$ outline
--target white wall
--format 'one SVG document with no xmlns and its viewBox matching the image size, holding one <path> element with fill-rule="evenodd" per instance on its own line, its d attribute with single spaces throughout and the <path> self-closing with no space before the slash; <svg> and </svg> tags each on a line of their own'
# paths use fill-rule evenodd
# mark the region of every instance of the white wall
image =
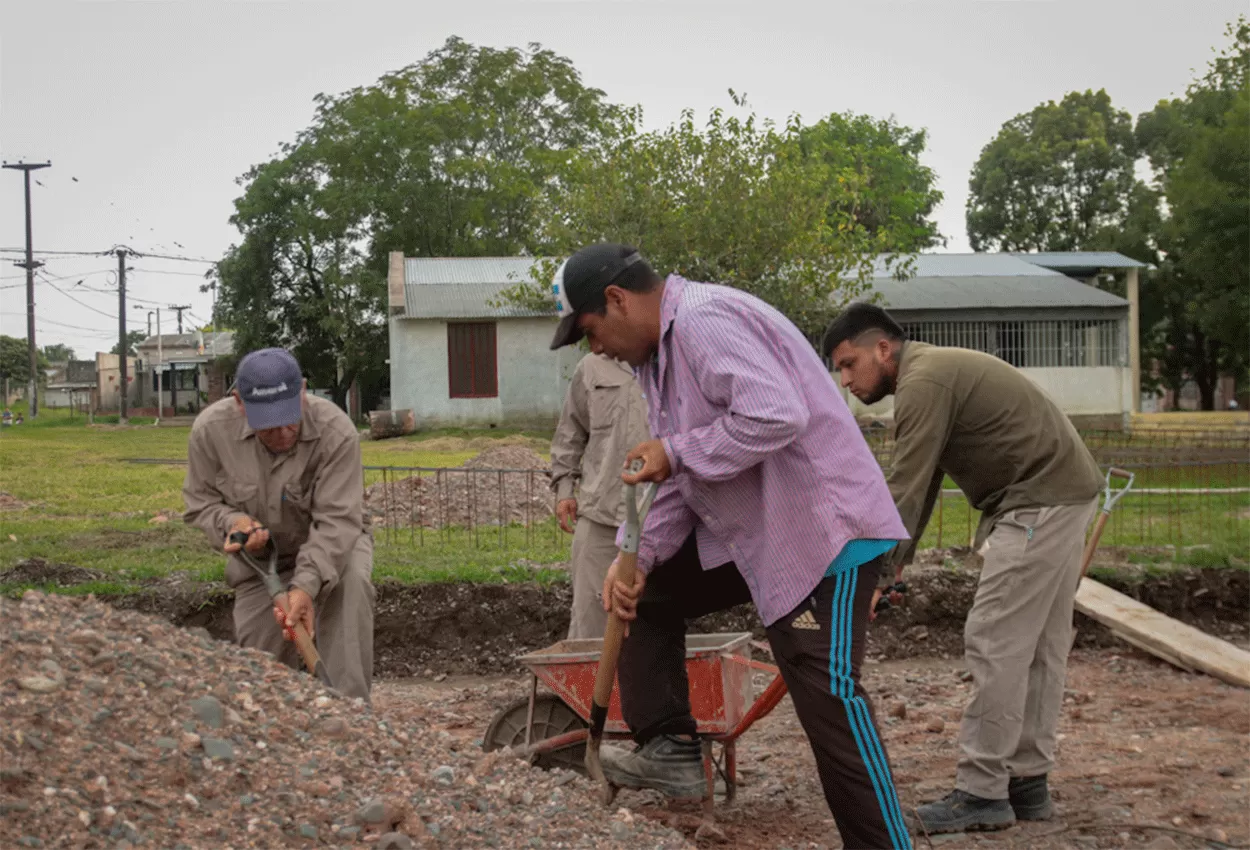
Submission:
<svg viewBox="0 0 1250 850">
<path fill-rule="evenodd" d="M 447 323 L 441 320 L 394 317 L 390 320 L 391 409 L 412 409 L 418 426 L 498 425 L 556 424 L 573 370 L 584 353 L 574 345 L 555 352 L 548 350 L 557 321 L 547 318 L 517 318 L 496 320 L 498 397 L 477 399 L 450 398 L 449 386 Z"/>
<path fill-rule="evenodd" d="M 1131 370 L 1127 367 L 1056 367 L 1052 368 L 1023 368 L 1019 370 L 1045 390 L 1068 415 L 1121 415 L 1130 409 Z M 853 413 L 857 416 L 892 418 L 893 401 L 891 396 L 868 408 L 843 390 Z"/>
</svg>

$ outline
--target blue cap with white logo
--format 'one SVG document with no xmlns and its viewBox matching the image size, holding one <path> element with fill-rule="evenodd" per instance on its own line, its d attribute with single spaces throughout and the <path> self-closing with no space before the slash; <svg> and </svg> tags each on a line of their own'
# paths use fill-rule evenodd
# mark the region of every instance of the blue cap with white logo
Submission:
<svg viewBox="0 0 1250 850">
<path fill-rule="evenodd" d="M 243 358 L 237 369 L 235 387 L 243 403 L 248 425 L 256 431 L 293 425 L 301 421 L 303 377 L 298 362 L 289 352 L 281 348 L 267 348 L 250 353 Z"/>
</svg>

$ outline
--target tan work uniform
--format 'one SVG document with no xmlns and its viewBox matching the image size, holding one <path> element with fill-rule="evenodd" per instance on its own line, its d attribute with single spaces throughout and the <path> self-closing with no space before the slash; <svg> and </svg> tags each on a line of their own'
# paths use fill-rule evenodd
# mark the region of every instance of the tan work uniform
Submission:
<svg viewBox="0 0 1250 850">
<path fill-rule="evenodd" d="M 373 541 L 363 519 L 363 469 L 357 432 L 347 415 L 330 401 L 307 395 L 298 442 L 292 450 L 276 456 L 259 441 L 233 396 L 210 405 L 194 421 L 188 447 L 188 470 L 183 489 L 186 522 L 203 530 L 214 547 L 223 548 L 229 527 L 240 517 L 249 516 L 268 528 L 279 557 L 278 570 L 284 584 L 305 590 L 314 601 L 316 643 L 334 687 L 346 696 L 368 699 L 372 680 L 374 588 L 371 581 Z M 242 559 L 232 554 L 226 564 L 226 582 L 235 590 L 234 619 L 236 638 L 241 645 L 269 651 L 291 667 L 302 666 L 296 646 L 284 638 L 272 614 L 273 605 L 263 583 Z"/>
<path fill-rule="evenodd" d="M 901 352 L 894 406 L 895 448 L 888 486 L 913 542 L 901 556 L 909 560 L 931 514 L 945 475 L 949 475 L 983 516 L 974 542 L 984 559 L 975 600 L 965 626 L 965 656 L 976 689 L 962 719 L 956 788 L 983 798 L 1006 799 L 1009 778 L 1043 775 L 1054 767 L 1056 732 L 1072 636 L 1072 619 L 1084 539 L 1103 481 L 1098 466 L 1069 419 L 1037 385 L 1015 368 L 994 356 L 969 350 L 906 341 Z"/>
<path fill-rule="evenodd" d="M 573 601 L 568 635 L 569 639 L 602 637 L 607 621 L 599 596 L 607 571 L 617 553 L 616 532 L 624 517 L 621 474 L 627 451 L 650 438 L 644 398 L 629 366 L 603 355 L 588 354 L 577 365 L 551 447 L 552 485 L 558 500 L 577 498 L 577 519 L 572 548 Z"/>
</svg>

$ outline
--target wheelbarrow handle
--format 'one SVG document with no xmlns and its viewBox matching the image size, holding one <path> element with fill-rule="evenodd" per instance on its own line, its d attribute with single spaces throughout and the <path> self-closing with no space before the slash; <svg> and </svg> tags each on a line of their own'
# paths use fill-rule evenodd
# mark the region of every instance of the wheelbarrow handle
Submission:
<svg viewBox="0 0 1250 850">
<path fill-rule="evenodd" d="M 277 549 L 270 543 L 266 545 L 269 550 L 268 569 L 263 567 L 242 547 L 237 554 L 258 576 L 263 582 L 272 600 L 289 620 L 290 606 L 286 588 L 282 584 L 277 571 Z M 309 673 L 316 676 L 328 687 L 333 687 L 327 671 L 311 636 L 303 625 L 297 621 L 292 628 L 296 645 Z M 229 535 L 228 540 L 232 543 L 245 544 L 249 536 L 247 532 L 237 531 Z"/>
</svg>

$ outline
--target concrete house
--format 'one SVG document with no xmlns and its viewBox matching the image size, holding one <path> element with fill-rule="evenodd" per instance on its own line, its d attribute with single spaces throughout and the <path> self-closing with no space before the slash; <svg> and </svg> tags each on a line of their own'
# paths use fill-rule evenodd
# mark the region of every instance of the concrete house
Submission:
<svg viewBox="0 0 1250 850">
<path fill-rule="evenodd" d="M 390 406 L 394 410 L 412 410 L 417 427 L 523 425 L 551 426 L 557 421 L 573 369 L 584 352 L 574 346 L 551 352 L 549 346 L 557 324 L 554 311 L 539 312 L 512 306 L 491 306 L 503 290 L 529 277 L 536 258 L 412 258 L 393 251 L 388 273 Z"/>
<path fill-rule="evenodd" d="M 196 414 L 205 406 L 223 397 L 233 381 L 233 376 L 226 367 L 233 353 L 233 333 L 229 331 L 164 334 L 148 337 L 135 348 L 141 362 L 142 380 L 134 415 L 158 415 L 158 386 L 163 415 Z"/>
<path fill-rule="evenodd" d="M 1114 252 L 1067 252 L 1034 254 L 924 254 L 915 256 L 914 276 L 900 282 L 879 266 L 871 284 L 882 305 L 902 324 L 910 338 L 939 345 L 964 347 L 993 354 L 1017 367 L 1049 393 L 1069 415 L 1082 424 L 1119 427 L 1137 403 L 1140 380 L 1136 319 L 1137 273 L 1142 264 Z M 1091 286 L 1095 278 L 1118 269 L 1127 270 L 1130 299 Z M 890 397 L 868 409 L 847 393 L 847 400 L 856 415 L 889 418 L 893 410 Z"/>
</svg>

